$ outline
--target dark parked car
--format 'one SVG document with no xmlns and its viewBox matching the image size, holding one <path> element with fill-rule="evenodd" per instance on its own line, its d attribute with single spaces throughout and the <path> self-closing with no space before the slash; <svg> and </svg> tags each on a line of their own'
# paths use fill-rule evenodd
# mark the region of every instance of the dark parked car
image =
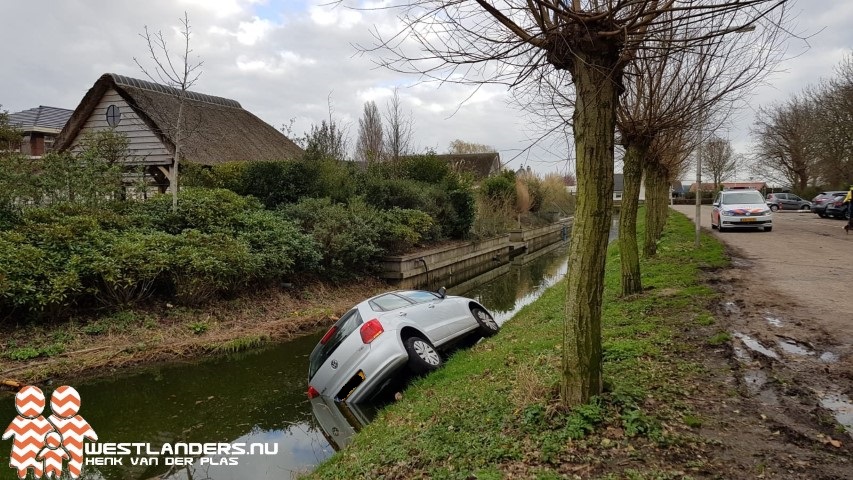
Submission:
<svg viewBox="0 0 853 480">
<path fill-rule="evenodd" d="M 811 204 L 812 203 L 792 193 L 771 193 L 766 196 L 766 202 L 772 211 L 783 210 L 811 210 Z"/>
<path fill-rule="evenodd" d="M 846 195 L 846 192 L 842 192 L 841 194 L 836 196 L 830 201 L 826 203 L 825 216 L 842 219 L 849 219 L 849 213 L 848 206 L 844 204 L 844 199 Z"/>
<path fill-rule="evenodd" d="M 847 191 L 828 191 L 826 192 L 821 192 L 812 199 L 812 204 L 811 211 L 822 218 L 827 216 L 826 212 L 827 206 L 830 202 L 834 201 L 834 197 L 840 195 L 845 196 Z"/>
</svg>

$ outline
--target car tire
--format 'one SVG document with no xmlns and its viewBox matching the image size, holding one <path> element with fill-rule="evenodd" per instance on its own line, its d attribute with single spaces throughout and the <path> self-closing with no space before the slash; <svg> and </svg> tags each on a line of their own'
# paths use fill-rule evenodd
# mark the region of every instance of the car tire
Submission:
<svg viewBox="0 0 853 480">
<path fill-rule="evenodd" d="M 409 370 L 418 375 L 428 373 L 437 369 L 442 365 L 443 361 L 439 353 L 429 341 L 419 336 L 414 336 L 407 338 L 404 342 L 404 346 L 409 358 L 408 363 Z"/>
<path fill-rule="evenodd" d="M 717 228 L 720 233 L 723 233 L 728 231 L 728 229 L 723 228 L 721 224 L 718 228 Z"/>
<path fill-rule="evenodd" d="M 779 206 L 777 205 L 770 205 L 770 210 L 774 212 L 778 211 L 779 210 Z"/>
<path fill-rule="evenodd" d="M 818 216 L 821 218 L 825 218 L 827 217 L 825 213 L 818 213 Z"/>
<path fill-rule="evenodd" d="M 483 309 L 478 307 L 472 307 L 471 312 L 478 324 L 478 331 L 481 336 L 486 337 L 490 337 L 498 333 L 500 329 L 500 327 L 494 319 L 493 316 Z"/>
<path fill-rule="evenodd" d="M 770 232 L 772 231 L 772 227 L 763 227 L 763 231 L 766 232 Z"/>
<path fill-rule="evenodd" d="M 801 211 L 809 211 L 812 209 L 807 205 L 802 205 L 800 208 Z"/>
</svg>

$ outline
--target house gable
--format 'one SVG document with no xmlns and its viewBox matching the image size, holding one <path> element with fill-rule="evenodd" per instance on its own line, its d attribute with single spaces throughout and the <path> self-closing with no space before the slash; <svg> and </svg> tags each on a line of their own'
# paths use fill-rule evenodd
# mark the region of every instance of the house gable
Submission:
<svg viewBox="0 0 853 480">
<path fill-rule="evenodd" d="M 148 124 L 114 88 L 108 88 L 90 111 L 88 116 L 75 137 L 71 142 L 71 149 L 76 150 L 87 133 L 112 129 L 116 132 L 126 135 L 129 142 L 128 149 L 129 159 L 128 164 L 137 165 L 168 165 L 172 163 L 172 156 L 171 147 L 166 145 Z M 108 120 L 108 114 L 113 115 Z"/>
</svg>

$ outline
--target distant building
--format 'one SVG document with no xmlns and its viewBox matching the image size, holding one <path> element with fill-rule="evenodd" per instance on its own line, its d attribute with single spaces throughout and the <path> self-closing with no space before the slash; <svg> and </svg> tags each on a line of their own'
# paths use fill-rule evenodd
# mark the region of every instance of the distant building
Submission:
<svg viewBox="0 0 853 480">
<path fill-rule="evenodd" d="M 613 201 L 621 201 L 623 196 L 624 190 L 624 174 L 618 173 L 620 174 L 614 174 L 614 180 Z M 644 177 L 641 182 L 639 193 L 639 201 L 645 201 L 645 192 Z"/>
<path fill-rule="evenodd" d="M 712 183 L 708 183 L 702 182 L 702 191 L 707 192 L 714 192 L 720 190 L 721 185 L 723 189 L 751 189 L 762 190 L 766 188 L 766 182 L 723 182 L 719 185 Z M 689 191 L 694 193 L 696 190 L 696 182 L 693 182 L 690 186 Z"/>
<path fill-rule="evenodd" d="M 722 185 L 724 189 L 754 189 L 759 191 L 764 190 L 767 186 L 765 182 L 723 182 Z"/>
<path fill-rule="evenodd" d="M 502 167 L 499 153 L 495 152 L 490 153 L 452 154 L 445 154 L 437 155 L 437 158 L 444 160 L 457 172 L 471 174 L 477 183 L 492 175 L 500 173 Z"/>
<path fill-rule="evenodd" d="M 180 102 L 180 90 L 151 82 L 114 74 L 103 74 L 85 95 L 57 139 L 57 150 L 72 150 L 78 146 L 84 133 L 110 129 L 125 134 L 130 142 L 128 165 L 143 165 L 161 189 L 165 189 L 172 172 L 175 147 L 173 124 L 177 119 Z M 242 108 L 238 101 L 187 91 L 184 102 L 180 161 L 208 165 L 237 161 L 267 161 L 299 158 L 304 151 L 278 130 Z"/>
<path fill-rule="evenodd" d="M 703 182 L 701 189 L 704 192 L 714 192 L 718 190 L 718 186 L 713 183 L 707 183 Z M 697 183 L 693 182 L 689 188 L 689 192 L 694 193 L 697 191 Z"/>
<path fill-rule="evenodd" d="M 20 153 L 37 158 L 54 149 L 56 138 L 71 116 L 74 110 L 47 106 L 40 106 L 35 108 L 9 114 L 9 124 L 22 132 L 23 136 L 21 144 Z"/>
</svg>

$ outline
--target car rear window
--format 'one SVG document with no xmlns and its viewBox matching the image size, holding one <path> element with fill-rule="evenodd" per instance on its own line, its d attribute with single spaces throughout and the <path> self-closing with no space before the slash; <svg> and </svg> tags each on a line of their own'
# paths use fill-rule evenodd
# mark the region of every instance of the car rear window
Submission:
<svg viewBox="0 0 853 480">
<path fill-rule="evenodd" d="M 722 204 L 764 204 L 765 201 L 758 192 L 739 192 L 735 193 L 729 193 L 722 196 Z"/>
<path fill-rule="evenodd" d="M 393 294 L 384 294 L 369 301 L 371 308 L 375 311 L 379 311 L 381 312 L 394 310 L 412 305 L 412 302 L 400 296 Z"/>
<path fill-rule="evenodd" d="M 352 309 L 339 319 L 329 331 L 335 330 L 325 343 L 318 344 L 309 356 L 309 381 L 326 360 L 349 335 L 363 323 L 362 317 L 357 309 Z"/>
<path fill-rule="evenodd" d="M 428 291 L 405 291 L 401 292 L 398 292 L 398 294 L 410 300 L 415 303 L 424 303 L 434 301 L 440 297 L 436 294 Z"/>
</svg>

